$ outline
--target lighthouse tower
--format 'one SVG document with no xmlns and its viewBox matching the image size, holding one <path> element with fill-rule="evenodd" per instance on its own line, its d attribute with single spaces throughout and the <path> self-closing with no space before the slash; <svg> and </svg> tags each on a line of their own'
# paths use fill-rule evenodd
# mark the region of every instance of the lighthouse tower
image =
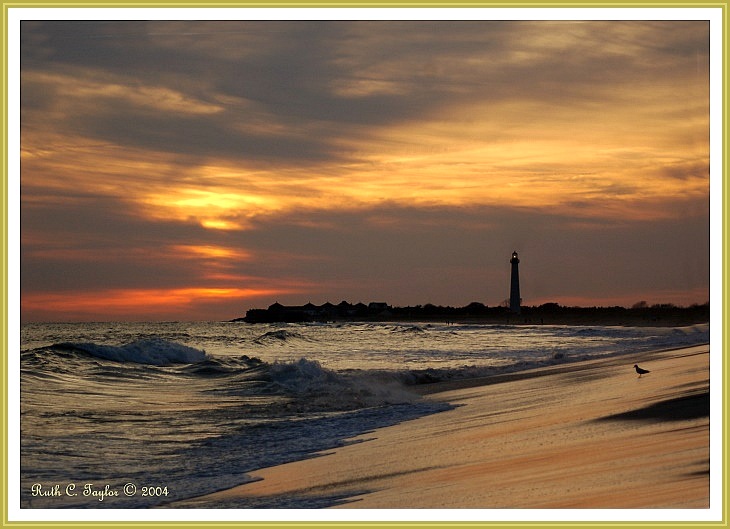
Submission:
<svg viewBox="0 0 730 529">
<path fill-rule="evenodd" d="M 520 312 L 521 297 L 520 297 L 519 274 L 518 267 L 519 261 L 517 251 L 513 252 L 510 262 L 511 264 L 511 275 L 510 298 L 510 308 L 513 313 L 519 314 Z"/>
</svg>

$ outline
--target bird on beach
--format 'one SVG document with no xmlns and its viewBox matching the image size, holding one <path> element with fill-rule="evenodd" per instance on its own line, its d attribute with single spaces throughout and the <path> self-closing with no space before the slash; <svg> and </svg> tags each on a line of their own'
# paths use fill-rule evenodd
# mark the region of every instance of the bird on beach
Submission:
<svg viewBox="0 0 730 529">
<path fill-rule="evenodd" d="M 651 372 L 650 371 L 642 368 L 635 364 L 633 366 L 638 374 L 639 374 L 639 378 L 640 378 L 642 374 L 646 374 Z"/>
</svg>

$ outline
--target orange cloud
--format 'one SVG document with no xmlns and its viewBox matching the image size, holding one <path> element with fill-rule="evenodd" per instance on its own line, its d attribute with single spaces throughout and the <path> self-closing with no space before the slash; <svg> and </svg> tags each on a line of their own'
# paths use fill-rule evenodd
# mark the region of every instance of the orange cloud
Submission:
<svg viewBox="0 0 730 529">
<path fill-rule="evenodd" d="M 179 252 L 180 254 L 209 259 L 232 260 L 246 260 L 251 258 L 251 253 L 239 248 L 233 248 L 211 245 L 175 245 L 170 248 L 175 252 Z"/>
<path fill-rule="evenodd" d="M 206 244 L 183 244 L 163 246 L 156 248 L 139 248 L 119 246 L 96 248 L 84 247 L 83 240 L 78 247 L 69 247 L 66 241 L 51 240 L 30 233 L 24 239 L 27 255 L 36 258 L 59 260 L 78 260 L 102 262 L 116 262 L 122 260 L 149 260 L 153 258 L 157 260 L 170 259 L 198 259 L 211 263 L 218 262 L 222 264 L 233 261 L 238 262 L 252 259 L 252 253 L 243 249 Z"/>
<path fill-rule="evenodd" d="M 641 101 L 641 105 L 618 107 L 607 117 L 601 110 L 542 109 L 526 102 L 492 104 L 486 109 L 475 103 L 449 109 L 449 117 L 425 116 L 423 120 L 371 129 L 367 135 L 336 140 L 341 151 L 354 153 L 349 162 L 334 160 L 300 166 L 261 167 L 256 164 L 211 156 L 203 166 L 188 158 L 145 149 L 92 143 L 82 137 L 51 134 L 38 128 L 25 131 L 22 151 L 24 202 L 27 206 L 82 201 L 74 195 L 79 191 L 120 199 L 147 218 L 198 224 L 210 230 L 248 229 L 255 218 L 306 210 L 327 210 L 368 208 L 386 203 L 412 206 L 508 206 L 539 209 L 560 208 L 567 214 L 630 219 L 667 218 L 679 213 L 670 203 L 709 195 L 707 126 L 709 115 L 684 109 L 676 126 L 668 127 L 652 115 L 669 112 L 672 106 Z"/>
</svg>

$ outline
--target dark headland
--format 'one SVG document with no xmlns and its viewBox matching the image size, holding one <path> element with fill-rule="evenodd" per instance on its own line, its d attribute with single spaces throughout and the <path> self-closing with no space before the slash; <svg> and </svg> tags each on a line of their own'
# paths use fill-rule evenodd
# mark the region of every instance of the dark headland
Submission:
<svg viewBox="0 0 730 529">
<path fill-rule="evenodd" d="M 231 320 L 246 323 L 367 321 L 371 322 L 394 321 L 409 321 L 498 324 L 515 325 L 519 324 L 538 325 L 616 325 L 639 326 L 683 326 L 709 322 L 710 312 L 709 303 L 684 307 L 668 304 L 649 305 L 642 301 L 629 308 L 620 306 L 604 307 L 589 307 L 563 306 L 556 303 L 547 303 L 537 306 L 521 306 L 519 314 L 504 305 L 490 307 L 478 302 L 473 302 L 463 307 L 437 306 L 432 304 L 398 307 L 383 302 L 359 303 L 353 304 L 343 301 L 338 304 L 326 303 L 322 305 L 309 304 L 298 306 L 287 306 L 275 303 L 265 309 L 249 309 L 244 317 Z"/>
</svg>

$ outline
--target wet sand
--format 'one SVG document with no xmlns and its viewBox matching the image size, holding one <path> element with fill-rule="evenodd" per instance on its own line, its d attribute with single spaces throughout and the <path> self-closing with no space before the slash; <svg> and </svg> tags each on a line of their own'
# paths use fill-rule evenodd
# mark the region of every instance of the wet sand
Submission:
<svg viewBox="0 0 730 529">
<path fill-rule="evenodd" d="M 455 409 L 361 435 L 354 443 L 318 457 L 266 469 L 252 474 L 261 480 L 176 505 L 180 507 L 204 507 L 236 497 L 267 498 L 305 498 L 321 500 L 334 508 L 379 509 L 429 508 L 434 509 L 689 508 L 707 509 L 710 503 L 709 468 L 709 345 L 566 364 L 503 376 L 428 385 L 419 388 L 425 398 L 449 402 Z M 633 368 L 634 362 L 652 372 L 639 378 Z"/>
</svg>

